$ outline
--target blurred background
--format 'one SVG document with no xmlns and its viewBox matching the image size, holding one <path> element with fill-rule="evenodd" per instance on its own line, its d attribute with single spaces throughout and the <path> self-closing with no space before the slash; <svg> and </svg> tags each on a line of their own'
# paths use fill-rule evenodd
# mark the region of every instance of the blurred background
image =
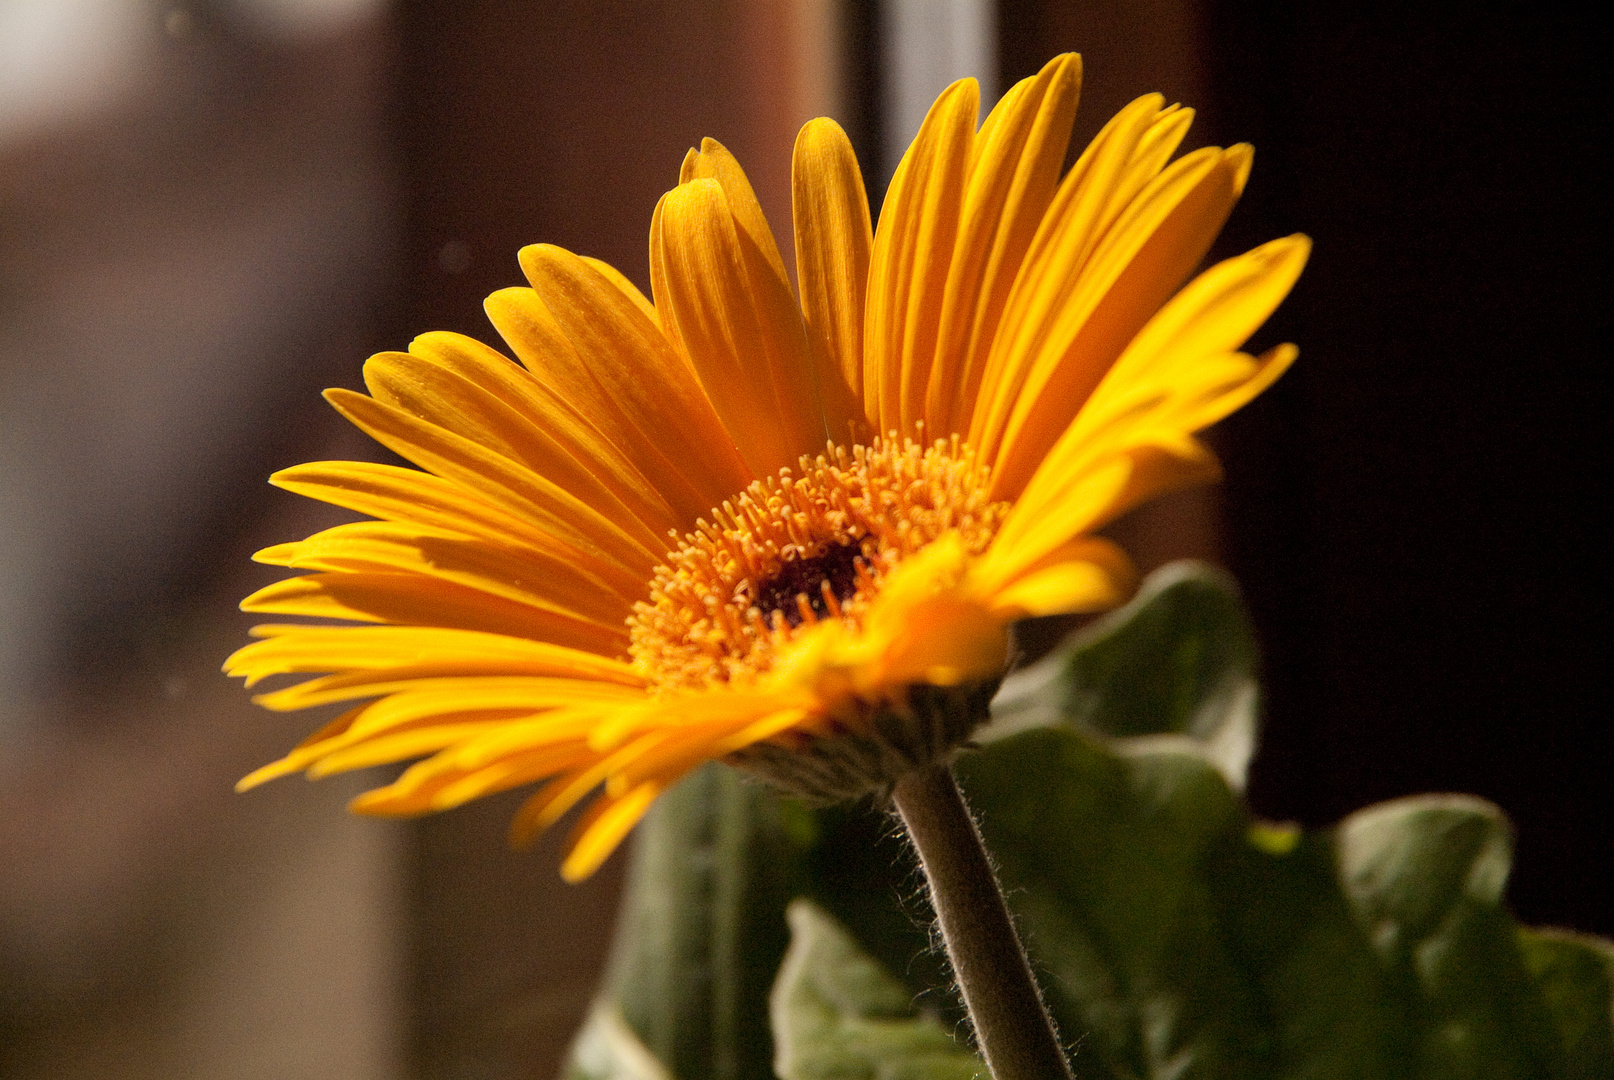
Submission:
<svg viewBox="0 0 1614 1080">
<path fill-rule="evenodd" d="M 230 784 L 313 728 L 319 718 L 259 711 L 217 669 L 251 623 L 234 603 L 276 575 L 247 561 L 251 550 L 340 520 L 263 483 L 271 470 L 318 457 L 382 457 L 318 401 L 324 385 L 358 386 L 361 360 L 430 328 L 490 337 L 480 298 L 519 279 L 516 249 L 543 240 L 607 259 L 645 287 L 647 222 L 688 146 L 711 134 L 741 156 L 774 223 L 788 231 L 788 151 L 801 121 L 834 114 L 853 136 L 875 201 L 930 98 L 953 77 L 978 75 L 988 100 L 1065 49 L 1086 58 L 1078 146 L 1131 97 L 1154 89 L 1201 110 L 1189 144 L 1255 142 L 1254 179 L 1214 258 L 1296 230 L 1313 235 L 1317 253 L 1294 295 L 1254 345 L 1297 340 L 1303 360 L 1275 389 L 1212 434 L 1229 467 L 1225 486 L 1146 507 L 1116 529 L 1146 567 L 1189 554 L 1229 565 L 1244 586 L 1266 648 L 1267 720 L 1250 792 L 1258 814 L 1322 826 L 1371 801 L 1427 790 L 1469 790 L 1500 803 L 1519 829 L 1512 903 L 1522 920 L 1614 934 L 1610 866 L 1609 723 L 1600 699 L 1603 531 L 1594 528 L 1608 315 L 1600 21 L 1526 6 L 1400 5 L 1379 13 L 1255 0 L 607 0 L 562 4 L 491 0 L 0 0 L 0 1076 L 11 1077 L 515 1078 L 551 1076 L 590 995 L 614 914 L 617 862 L 580 888 L 559 883 L 553 842 L 519 855 L 504 848 L 508 798 L 405 825 L 353 819 L 340 809 L 368 778 L 280 783 L 237 797 Z"/>
</svg>

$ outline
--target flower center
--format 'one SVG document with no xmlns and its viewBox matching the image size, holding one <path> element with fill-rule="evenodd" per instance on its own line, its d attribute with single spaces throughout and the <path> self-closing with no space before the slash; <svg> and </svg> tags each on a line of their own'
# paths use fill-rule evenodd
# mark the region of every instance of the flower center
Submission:
<svg viewBox="0 0 1614 1080">
<path fill-rule="evenodd" d="M 770 623 L 774 612 L 778 612 L 791 627 L 800 626 L 803 622 L 829 616 L 835 608 L 853 599 L 857 592 L 857 568 L 863 557 L 861 543 L 842 542 L 827 545 L 821 554 L 785 561 L 774 578 L 759 584 L 751 605 Z M 802 611 L 801 604 L 804 600 L 810 610 Z"/>
<path fill-rule="evenodd" d="M 648 600 L 638 603 L 628 621 L 631 658 L 658 686 L 691 688 L 754 677 L 770 669 L 777 653 L 802 627 L 833 617 L 857 627 L 883 581 L 900 562 L 950 531 L 957 531 L 968 553 L 979 554 L 988 546 L 1009 507 L 986 499 L 986 473 L 957 437 L 924 447 L 910 440 L 876 439 L 870 446 L 827 446 L 825 453 L 750 486 L 697 523 L 654 572 Z"/>
</svg>

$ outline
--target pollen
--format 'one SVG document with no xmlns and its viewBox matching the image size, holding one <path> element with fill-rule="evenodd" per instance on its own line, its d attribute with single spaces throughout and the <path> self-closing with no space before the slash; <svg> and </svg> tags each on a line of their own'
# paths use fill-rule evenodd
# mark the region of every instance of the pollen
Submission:
<svg viewBox="0 0 1614 1080">
<path fill-rule="evenodd" d="M 636 666 L 658 686 L 692 688 L 751 679 L 769 670 L 780 648 L 804 627 L 825 619 L 841 619 L 856 627 L 887 576 L 905 559 L 947 533 L 956 531 L 969 554 L 980 554 L 989 545 L 1010 505 L 987 499 L 987 473 L 957 436 L 927 445 L 894 436 L 851 447 L 829 444 L 824 453 L 750 486 L 697 523 L 654 572 L 648 600 L 638 603 L 628 621 L 631 656 Z"/>
</svg>

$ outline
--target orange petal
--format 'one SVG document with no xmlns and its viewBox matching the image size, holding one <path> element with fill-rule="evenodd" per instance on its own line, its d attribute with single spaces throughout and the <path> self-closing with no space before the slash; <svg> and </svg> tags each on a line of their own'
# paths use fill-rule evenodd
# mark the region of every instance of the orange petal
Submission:
<svg viewBox="0 0 1614 1080">
<path fill-rule="evenodd" d="M 289 491 L 388 521 L 407 522 L 438 528 L 514 547 L 536 546 L 541 550 L 553 550 L 557 542 L 527 521 L 453 482 L 419 470 L 378 463 L 337 461 L 307 463 L 279 471 L 270 477 L 270 483 Z"/>
<path fill-rule="evenodd" d="M 575 883 L 592 875 L 641 819 L 663 789 L 660 783 L 646 783 L 618 798 L 598 800 L 587 816 L 579 822 L 578 831 L 561 866 L 561 875 L 566 881 Z"/>
<path fill-rule="evenodd" d="M 409 573 L 474 589 L 544 610 L 571 613 L 613 625 L 626 618 L 633 602 L 643 596 L 642 587 L 625 595 L 563 558 L 555 558 L 530 549 L 513 549 L 418 526 L 381 522 L 357 522 L 330 528 L 295 544 L 277 545 L 277 561 L 293 569 L 353 572 Z"/>
<path fill-rule="evenodd" d="M 997 589 L 990 603 L 994 614 L 1006 619 L 1107 610 L 1124 602 L 1136 587 L 1137 572 L 1126 553 L 1112 542 L 1094 536 L 1079 536 L 1067 542 L 1023 572 L 1012 582 Z"/>
<path fill-rule="evenodd" d="M 623 628 L 517 602 L 446 581 L 409 573 L 350 573 L 311 574 L 274 583 L 242 600 L 241 609 L 248 612 L 475 630 L 525 637 L 600 652 L 617 652 L 627 646 Z"/>
<path fill-rule="evenodd" d="M 879 219 L 871 253 L 864 340 L 864 403 L 868 420 L 876 432 L 912 435 L 922 415 L 939 330 L 941 309 L 958 229 L 968 171 L 974 152 L 978 89 L 975 79 L 964 79 L 951 85 L 936 101 L 893 176 Z"/>
<path fill-rule="evenodd" d="M 869 206 L 858 164 L 847 136 L 832 120 L 818 118 L 802 128 L 795 143 L 792 176 L 796 263 L 804 318 L 829 437 L 834 442 L 847 442 L 862 419 L 864 306 L 872 237 Z"/>
<path fill-rule="evenodd" d="M 820 451 L 827 437 L 800 315 L 788 286 L 738 221 L 723 187 L 714 179 L 696 178 L 664 195 L 652 246 L 652 261 L 664 268 L 657 282 L 656 307 L 673 327 L 704 388 L 749 468 L 758 475 L 773 475 L 805 454 Z"/>
<path fill-rule="evenodd" d="M 1037 76 L 1022 81 L 1004 97 L 982 128 L 964 199 L 961 224 L 942 303 L 936 360 L 931 370 L 925 413 L 928 434 L 936 438 L 967 431 L 978 389 L 1011 287 L 1052 199 L 1068 144 L 1079 95 L 1082 62 L 1074 53 L 1051 60 Z"/>
<path fill-rule="evenodd" d="M 389 359 L 366 365 L 366 380 L 375 396 L 429 419 L 452 409 L 460 424 L 475 423 L 493 439 L 508 431 L 517 437 L 503 448 L 506 455 L 525 463 L 586 501 L 599 500 L 602 507 L 619 506 L 658 540 L 681 522 L 664 498 L 623 453 L 591 422 L 530 372 L 481 344 L 453 334 L 426 334 L 415 339 L 405 360 L 400 354 L 382 354 Z M 439 419 L 443 426 L 464 430 Z"/>
<path fill-rule="evenodd" d="M 458 434 L 358 393 L 334 388 L 324 395 L 343 415 L 377 441 L 424 468 L 475 491 L 509 511 L 523 516 L 543 531 L 574 549 L 578 557 L 604 576 L 622 575 L 625 580 L 642 579 L 664 553 L 643 543 L 605 515 L 530 470 Z"/>
<path fill-rule="evenodd" d="M 729 150 L 715 139 L 704 138 L 699 151 L 692 151 L 687 155 L 680 174 L 680 185 L 696 179 L 713 179 L 721 186 L 737 227 L 764 260 L 773 277 L 789 292 L 789 281 L 781 254 L 753 188 L 738 161 Z"/>
<path fill-rule="evenodd" d="M 1209 148 L 1176 161 L 1143 190 L 1088 259 L 1064 307 L 1048 312 L 1051 323 L 1008 420 L 994 470 L 994 498 L 1013 498 L 1091 393 L 1130 342 L 1205 255 L 1235 203 L 1248 170 L 1248 147 L 1235 147 L 1225 152 Z"/>
<path fill-rule="evenodd" d="M 534 290 L 504 290 L 488 297 L 487 311 L 524 363 L 599 428 L 689 523 L 752 479 L 693 373 L 634 290 L 631 294 L 585 259 L 549 244 L 524 247 L 519 258 Z"/>
<path fill-rule="evenodd" d="M 1057 317 L 1068 309 L 1082 269 L 1117 212 L 1124 181 L 1152 126 L 1159 122 L 1160 95 L 1148 95 L 1132 103 L 1108 122 L 1061 182 L 1028 251 L 1010 293 L 987 362 L 971 421 L 968 441 L 989 465 L 996 461 L 1003 430 Z"/>
</svg>

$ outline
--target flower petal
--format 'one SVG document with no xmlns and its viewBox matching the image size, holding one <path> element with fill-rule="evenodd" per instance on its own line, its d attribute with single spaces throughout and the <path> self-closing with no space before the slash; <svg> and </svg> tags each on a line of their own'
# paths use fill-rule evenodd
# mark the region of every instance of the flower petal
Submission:
<svg viewBox="0 0 1614 1080">
<path fill-rule="evenodd" d="M 925 413 L 928 435 L 938 437 L 966 433 L 983 373 L 1009 293 L 1054 194 L 1076 110 L 1081 78 L 1081 57 L 1069 53 L 1052 60 L 1038 75 L 1020 82 L 1003 98 L 981 129 L 963 203 L 961 223 L 942 302 L 936 358 L 930 372 Z"/>
<path fill-rule="evenodd" d="M 758 476 L 774 475 L 804 454 L 821 450 L 827 437 L 800 315 L 788 285 L 740 222 L 722 185 L 715 179 L 696 177 L 664 195 L 651 243 L 651 258 L 663 271 L 655 278 L 657 310 L 671 326 L 748 467 Z"/>
<path fill-rule="evenodd" d="M 504 289 L 487 298 L 488 315 L 525 365 L 599 429 L 629 459 L 687 524 L 753 479 L 689 365 L 665 336 L 642 299 L 586 259 L 547 244 L 523 248 L 519 259 L 534 289 Z"/>
<path fill-rule="evenodd" d="M 627 580 L 642 579 L 661 554 L 596 510 L 542 476 L 458 434 L 366 396 L 342 389 L 331 389 L 324 395 L 338 411 L 376 440 L 419 466 L 480 493 L 490 500 L 524 516 L 541 531 L 574 549 L 578 560 L 602 576 L 625 575 Z"/>
<path fill-rule="evenodd" d="M 307 575 L 283 580 L 262 588 L 241 602 L 242 610 L 259 614 L 273 614 L 484 631 L 541 640 L 601 653 L 620 652 L 626 647 L 626 636 L 620 624 L 602 623 L 574 613 L 526 604 L 439 578 L 405 572 L 344 572 Z"/>
<path fill-rule="evenodd" d="M 878 434 L 916 435 L 915 423 L 921 420 L 939 333 L 942 302 L 952 261 L 969 167 L 973 158 L 979 92 L 974 78 L 954 82 L 936 101 L 893 176 L 877 226 L 871 254 L 864 339 L 864 404 L 868 421 Z"/>
<path fill-rule="evenodd" d="M 1086 536 L 1066 543 L 1012 583 L 997 590 L 991 601 L 991 610 L 998 618 L 1013 619 L 1057 614 L 1080 613 L 1107 610 L 1124 602 L 1136 587 L 1137 573 L 1126 553 L 1112 543 L 1101 538 Z"/>
<path fill-rule="evenodd" d="M 579 830 L 561 866 L 561 874 L 564 880 L 575 883 L 585 879 L 594 873 L 644 815 L 663 789 L 662 784 L 646 783 L 619 797 L 599 799 L 579 825 Z"/>
<path fill-rule="evenodd" d="M 518 548 L 534 546 L 542 550 L 556 549 L 557 541 L 528 522 L 452 482 L 423 471 L 379 463 L 336 461 L 299 464 L 271 475 L 270 483 L 289 491 L 384 520 L 415 523 Z"/>
<path fill-rule="evenodd" d="M 990 350 L 970 424 L 969 442 L 989 465 L 995 463 L 1010 414 L 1023 395 L 1034 364 L 1045 352 L 1048 337 L 1061 318 L 1078 326 L 1085 311 L 1072 311 L 1072 297 L 1082 279 L 1082 272 L 1112 221 L 1123 211 L 1139 177 L 1138 162 L 1153 162 L 1159 156 L 1150 150 L 1161 141 L 1148 139 L 1152 130 L 1178 125 L 1170 112 L 1162 113 L 1160 95 L 1148 95 L 1133 102 L 1108 123 L 1061 182 L 1014 282 Z"/>
<path fill-rule="evenodd" d="M 276 546 L 260 555 L 259 561 L 305 570 L 408 573 L 450 582 L 544 610 L 568 611 L 612 625 L 625 618 L 633 602 L 643 597 L 643 588 L 620 593 L 567 560 L 531 550 L 517 550 L 420 526 L 381 522 L 355 522 L 327 529 L 302 541 Z"/>
<path fill-rule="evenodd" d="M 1176 162 L 1143 191 L 1091 258 L 1066 309 L 1058 314 L 1009 417 L 994 470 L 994 495 L 1005 498 L 1017 493 L 1112 364 L 1209 249 L 1238 196 L 1248 165 L 1247 147 L 1236 147 L 1224 152 L 1208 148 Z"/>
<path fill-rule="evenodd" d="M 681 521 L 663 497 L 624 454 L 592 423 L 532 374 L 495 351 L 459 334 L 424 334 L 412 343 L 408 354 L 384 353 L 367 363 L 364 375 L 374 397 L 466 434 L 471 423 L 512 460 L 520 460 L 580 498 L 604 509 L 619 507 L 659 543 Z M 460 427 L 443 421 L 448 413 L 456 414 Z"/>
<path fill-rule="evenodd" d="M 996 592 L 1037 566 L 1074 537 L 1096 528 L 1108 515 L 1127 488 L 1132 468 L 1131 459 L 1119 453 L 1086 468 L 1075 468 L 1062 472 L 1039 472 L 1034 488 L 1013 507 L 991 544 L 971 574 L 981 587 Z"/>
<path fill-rule="evenodd" d="M 862 424 L 864 308 L 872 237 L 869 205 L 858 165 L 846 134 L 832 120 L 818 118 L 803 127 L 795 143 L 792 176 L 796 264 L 804 319 L 830 440 L 846 443 Z"/>
<path fill-rule="evenodd" d="M 729 150 L 715 139 L 705 137 L 699 150 L 690 150 L 680 169 L 680 186 L 698 178 L 715 180 L 722 189 L 738 230 L 766 263 L 773 276 L 788 294 L 791 288 L 781 254 L 753 188 L 738 161 Z"/>
<path fill-rule="evenodd" d="M 1105 393 L 1137 381 L 1168 357 L 1195 358 L 1225 354 L 1240 347 L 1270 315 L 1291 290 L 1310 255 L 1310 239 L 1298 234 L 1275 240 L 1208 269 L 1187 286 L 1146 324 L 1111 370 Z"/>
<path fill-rule="evenodd" d="M 255 640 L 228 657 L 223 670 L 232 677 L 245 677 L 247 688 L 272 675 L 318 672 L 342 672 L 333 678 L 349 685 L 396 682 L 402 679 L 478 675 L 519 675 L 569 677 L 640 688 L 644 678 L 624 661 L 573 648 L 501 634 L 434 627 L 380 626 L 350 627 L 267 624 L 252 628 Z"/>
</svg>

